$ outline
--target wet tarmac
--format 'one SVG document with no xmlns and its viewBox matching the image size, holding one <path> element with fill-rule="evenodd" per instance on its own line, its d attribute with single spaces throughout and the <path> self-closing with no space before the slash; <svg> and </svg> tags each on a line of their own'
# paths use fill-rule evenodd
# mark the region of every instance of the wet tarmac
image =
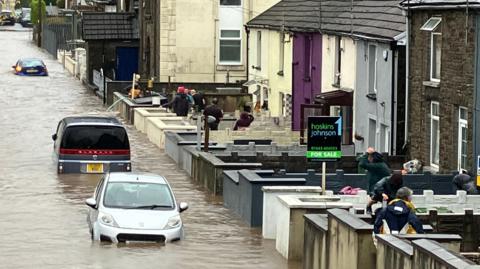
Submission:
<svg viewBox="0 0 480 269">
<path fill-rule="evenodd" d="M 57 175 L 52 153 L 53 144 L 51 137 L 60 118 L 70 115 L 116 115 L 107 112 L 99 99 L 76 79 L 69 75 L 53 57 L 35 47 L 31 40 L 32 32 L 8 31 L 0 30 L 0 228 L 0 268 L 199 268 L 268 268 L 289 269 L 300 268 L 299 264 L 289 264 L 275 249 L 275 242 L 263 240 L 259 229 L 251 229 L 234 216 L 215 199 L 192 183 L 186 173 L 177 168 L 174 162 L 165 154 L 148 141 L 147 137 L 128 125 L 132 149 L 133 170 L 153 172 L 164 175 L 169 181 L 179 201 L 189 202 L 190 208 L 182 216 L 185 226 L 186 240 L 162 246 L 151 244 L 101 244 L 90 240 L 86 219 L 87 208 L 83 201 L 92 195 L 99 175 Z M 13 74 L 11 67 L 20 57 L 38 57 L 44 59 L 50 73 L 50 77 L 20 77 Z"/>
</svg>

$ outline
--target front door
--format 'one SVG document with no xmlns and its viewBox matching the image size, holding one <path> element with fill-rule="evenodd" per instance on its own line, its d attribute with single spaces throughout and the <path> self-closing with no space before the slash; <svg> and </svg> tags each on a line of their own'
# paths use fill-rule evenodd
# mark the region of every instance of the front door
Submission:
<svg viewBox="0 0 480 269">
<path fill-rule="evenodd" d="M 138 73 L 138 58 L 139 52 L 138 47 L 116 47 L 116 65 L 115 69 L 116 73 L 115 80 L 124 81 L 131 81 L 133 77 L 133 73 Z"/>
</svg>

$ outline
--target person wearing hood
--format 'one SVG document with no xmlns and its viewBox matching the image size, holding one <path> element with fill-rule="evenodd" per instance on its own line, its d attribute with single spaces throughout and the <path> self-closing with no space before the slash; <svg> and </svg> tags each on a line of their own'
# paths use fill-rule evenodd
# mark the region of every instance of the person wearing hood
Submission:
<svg viewBox="0 0 480 269">
<path fill-rule="evenodd" d="M 359 157 L 359 167 L 363 168 L 363 169 L 367 170 L 368 188 L 369 193 L 373 191 L 375 184 L 383 178 L 390 175 L 391 171 L 390 169 L 384 160 L 382 154 L 376 152 L 374 148 L 369 147 L 366 152 L 363 156 Z"/>
<path fill-rule="evenodd" d="M 467 171 L 460 171 L 460 173 L 455 176 L 452 181 L 455 191 L 459 190 L 463 190 L 467 192 L 467 194 L 478 194 L 478 191 L 475 182 L 472 178 L 468 173 Z"/>
<path fill-rule="evenodd" d="M 367 213 L 371 213 L 371 206 L 378 202 L 386 201 L 387 203 L 395 199 L 398 190 L 403 187 L 403 178 L 402 171 L 394 171 L 392 175 L 383 178 L 375 184 L 373 190 L 370 194 L 370 200 L 367 205 Z"/>
<path fill-rule="evenodd" d="M 162 106 L 171 106 L 173 111 L 175 112 L 177 116 L 186 116 L 188 115 L 189 107 L 190 104 L 188 100 L 187 96 L 185 92 L 185 88 L 183 86 L 179 86 L 177 90 L 177 93 L 174 99 L 170 102 Z"/>
<path fill-rule="evenodd" d="M 422 224 L 415 214 L 415 208 L 412 202 L 411 203 L 413 191 L 406 187 L 401 187 L 396 194 L 396 198 L 389 203 L 387 207 L 383 208 L 378 215 L 374 224 L 374 233 L 377 234 L 381 233 L 390 234 L 395 234 L 424 233 Z"/>
<path fill-rule="evenodd" d="M 254 121 L 254 117 L 250 114 L 247 112 L 245 111 L 240 114 L 240 119 L 237 120 L 234 126 L 233 130 L 244 130 L 244 129 L 249 127 L 252 122 Z"/>
</svg>

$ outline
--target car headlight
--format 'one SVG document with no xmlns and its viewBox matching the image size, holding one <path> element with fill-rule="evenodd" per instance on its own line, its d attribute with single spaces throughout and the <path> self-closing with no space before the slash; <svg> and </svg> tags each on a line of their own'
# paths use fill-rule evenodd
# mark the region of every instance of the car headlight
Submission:
<svg viewBox="0 0 480 269">
<path fill-rule="evenodd" d="M 165 229 L 171 229 L 179 227 L 182 223 L 181 220 L 180 215 L 178 215 L 170 217 L 165 227 Z"/>
<path fill-rule="evenodd" d="M 114 227 L 118 227 L 118 225 L 112 216 L 108 214 L 102 213 L 104 214 L 99 215 L 99 219 L 101 223 L 105 225 Z"/>
</svg>

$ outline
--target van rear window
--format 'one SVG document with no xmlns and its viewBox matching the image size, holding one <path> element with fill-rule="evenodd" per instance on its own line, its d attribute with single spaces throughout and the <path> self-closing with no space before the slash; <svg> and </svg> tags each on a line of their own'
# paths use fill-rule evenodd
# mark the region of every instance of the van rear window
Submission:
<svg viewBox="0 0 480 269">
<path fill-rule="evenodd" d="M 129 142 L 127 134 L 124 128 L 120 127 L 104 126 L 69 126 L 65 131 L 62 141 L 61 147 L 67 149 L 129 149 Z"/>
</svg>

